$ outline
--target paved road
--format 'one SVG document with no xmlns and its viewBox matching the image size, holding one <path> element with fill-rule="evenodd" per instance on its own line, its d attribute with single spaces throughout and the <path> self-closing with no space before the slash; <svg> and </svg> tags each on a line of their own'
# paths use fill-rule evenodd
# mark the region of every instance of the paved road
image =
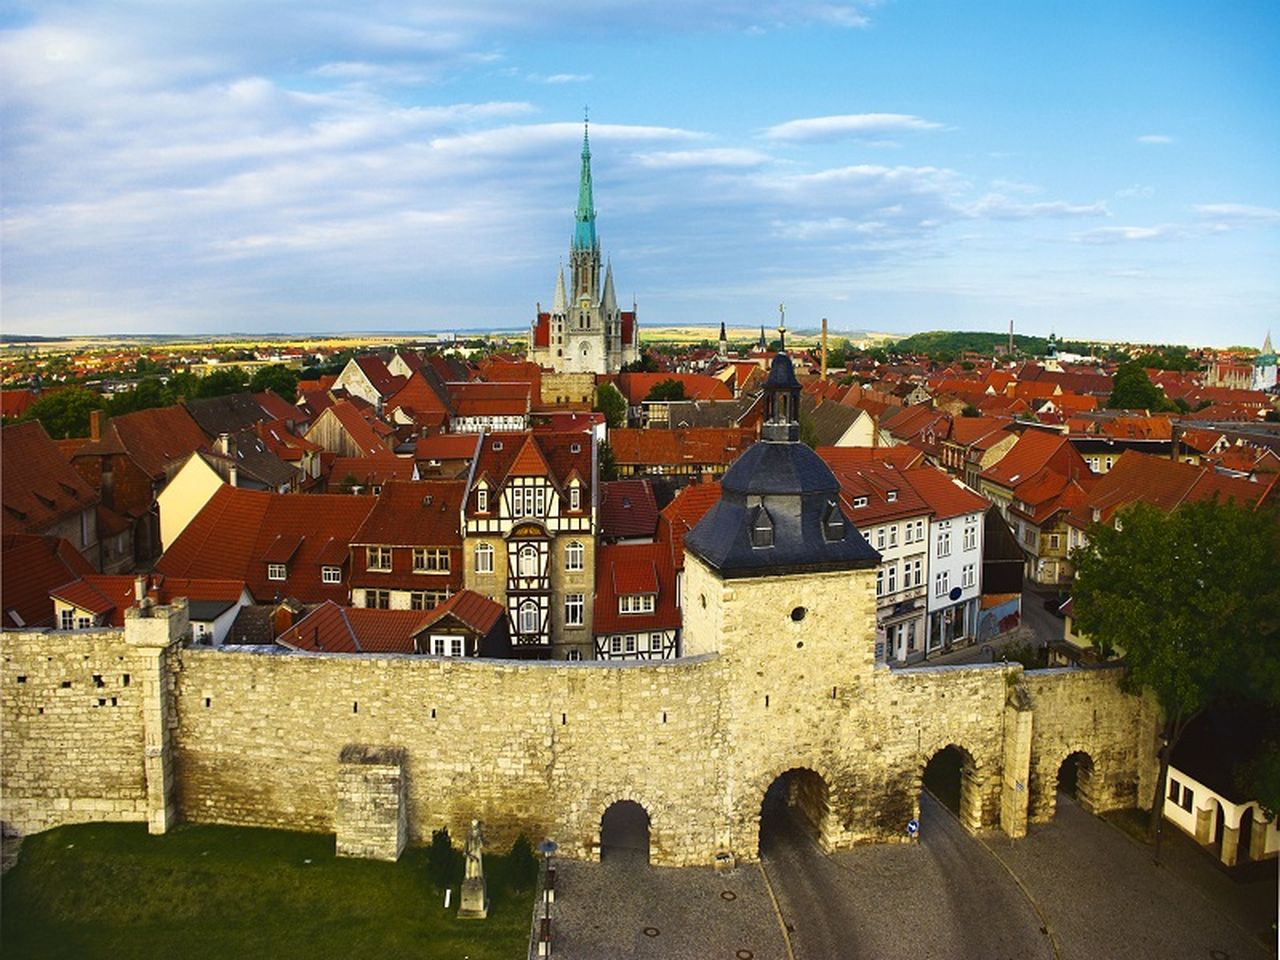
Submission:
<svg viewBox="0 0 1280 960">
<path fill-rule="evenodd" d="M 1065 619 L 1057 616 L 1044 608 L 1043 603 L 1048 597 L 1058 598 L 1057 588 L 1042 591 L 1025 585 L 1022 598 L 1022 623 L 1033 631 L 1041 645 L 1063 640 L 1065 631 Z"/>
<path fill-rule="evenodd" d="M 775 812 L 765 839 L 764 862 L 789 927 L 796 960 L 851 958 L 1052 958 L 1052 949 L 1034 909 L 1003 867 L 964 832 L 956 819 L 927 794 L 921 800 L 921 842 L 916 845 L 875 845 L 824 856 L 810 838 L 805 824 L 794 814 Z"/>
</svg>

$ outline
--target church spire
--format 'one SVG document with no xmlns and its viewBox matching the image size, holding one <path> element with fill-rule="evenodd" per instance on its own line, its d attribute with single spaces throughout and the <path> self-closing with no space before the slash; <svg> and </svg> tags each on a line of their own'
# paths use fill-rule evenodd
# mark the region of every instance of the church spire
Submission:
<svg viewBox="0 0 1280 960">
<path fill-rule="evenodd" d="M 564 315 L 567 311 L 567 299 L 565 286 L 563 264 L 557 274 L 556 286 L 553 304 L 552 313 L 559 315 Z"/>
<path fill-rule="evenodd" d="M 610 318 L 617 310 L 617 305 L 611 263 L 606 267 L 606 274 L 604 284 L 604 288 L 601 301 L 603 309 Z"/>
<path fill-rule="evenodd" d="M 584 118 L 584 133 L 581 160 L 581 169 L 574 241 L 574 250 L 589 251 L 595 249 L 597 245 L 590 160 L 591 160 L 588 125 Z"/>
</svg>

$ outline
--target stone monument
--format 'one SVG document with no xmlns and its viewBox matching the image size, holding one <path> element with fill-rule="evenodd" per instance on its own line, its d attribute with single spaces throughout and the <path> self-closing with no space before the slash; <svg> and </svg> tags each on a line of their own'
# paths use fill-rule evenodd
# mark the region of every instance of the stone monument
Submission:
<svg viewBox="0 0 1280 960">
<path fill-rule="evenodd" d="M 458 915 L 458 919 L 486 919 L 489 905 L 486 885 L 483 874 L 482 854 L 483 836 L 479 820 L 472 820 L 465 846 L 465 871 Z"/>
</svg>

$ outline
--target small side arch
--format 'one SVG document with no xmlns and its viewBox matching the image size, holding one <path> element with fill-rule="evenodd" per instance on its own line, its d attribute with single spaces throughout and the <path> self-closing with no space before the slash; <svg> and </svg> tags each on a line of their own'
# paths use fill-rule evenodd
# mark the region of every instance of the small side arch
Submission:
<svg viewBox="0 0 1280 960">
<path fill-rule="evenodd" d="M 645 806 L 633 799 L 617 799 L 610 804 L 602 811 L 596 845 L 601 862 L 634 865 L 651 863 L 651 818 Z"/>
<path fill-rule="evenodd" d="M 832 849 L 835 831 L 830 780 L 811 766 L 794 766 L 776 773 L 767 780 L 762 778 L 756 795 L 760 797 L 757 827 L 757 852 L 763 855 L 771 844 L 777 842 L 793 842 L 807 838 L 826 851 Z"/>
<path fill-rule="evenodd" d="M 984 828 L 984 796 L 985 771 L 973 752 L 953 741 L 945 743 L 929 754 L 923 755 L 919 761 L 915 800 L 917 814 L 919 818 L 919 795 L 926 789 L 958 817 L 963 827 L 970 833 L 976 833 Z"/>
</svg>

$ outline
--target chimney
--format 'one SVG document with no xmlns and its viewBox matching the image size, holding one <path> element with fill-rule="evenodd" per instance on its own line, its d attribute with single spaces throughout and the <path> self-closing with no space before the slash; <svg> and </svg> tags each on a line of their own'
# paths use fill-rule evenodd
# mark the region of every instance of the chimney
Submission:
<svg viewBox="0 0 1280 960">
<path fill-rule="evenodd" d="M 828 325 L 827 318 L 823 317 L 821 323 L 821 377 L 824 381 L 827 377 L 828 363 Z"/>
<path fill-rule="evenodd" d="M 90 431 L 90 441 L 101 441 L 102 425 L 102 411 L 96 409 L 90 411 L 89 421 Z"/>
</svg>

